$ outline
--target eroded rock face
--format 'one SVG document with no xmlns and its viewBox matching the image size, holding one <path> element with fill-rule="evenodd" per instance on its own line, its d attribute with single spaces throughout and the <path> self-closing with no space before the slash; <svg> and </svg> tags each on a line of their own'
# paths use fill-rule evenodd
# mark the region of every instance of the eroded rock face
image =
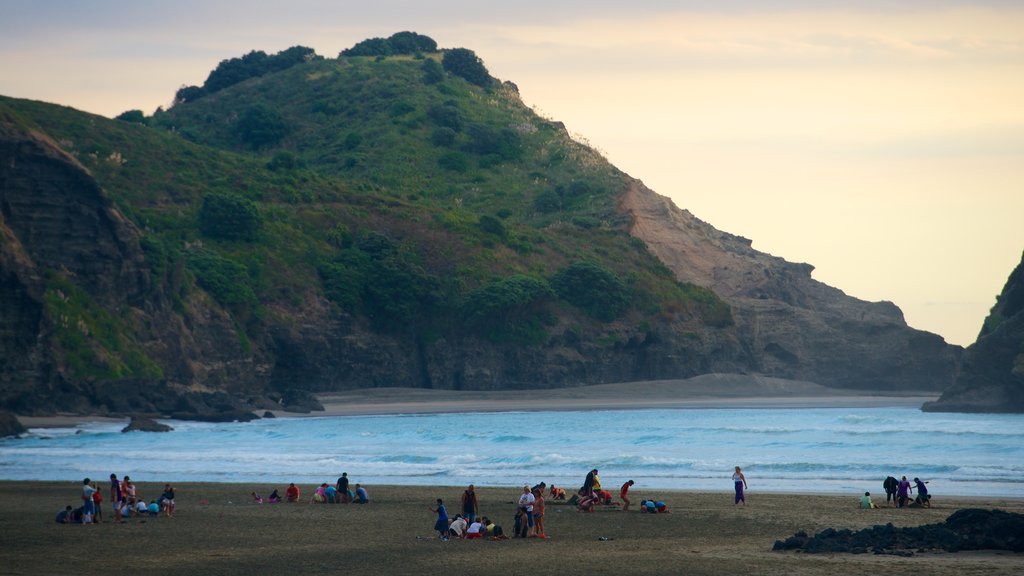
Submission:
<svg viewBox="0 0 1024 576">
<path fill-rule="evenodd" d="M 954 386 L 945 391 L 937 401 L 926 404 L 923 409 L 927 411 L 978 412 L 1000 413 L 1011 412 L 1024 412 L 1024 256 L 1011 275 L 985 323 L 977 341 L 966 350 L 962 367 Z"/>
<path fill-rule="evenodd" d="M 214 384 L 238 392 L 261 391 L 266 378 L 254 366 L 254 356 L 243 352 L 233 320 L 217 307 L 206 305 L 197 295 L 187 302 L 188 318 L 173 310 L 162 286 L 153 284 L 139 240 L 139 232 L 113 205 L 86 169 L 46 136 L 24 128 L 8 110 L 0 106 L 0 332 L 0 405 L 23 415 L 45 415 L 59 411 L 77 413 L 159 412 L 188 389 Z M 76 337 L 97 340 L 85 324 L 79 324 L 47 302 L 47 298 L 67 302 L 77 297 L 76 306 L 93 306 L 119 324 L 121 342 L 134 346 L 162 370 L 162 375 L 103 377 L 75 374 L 60 344 L 60 331 L 77 331 Z M 109 351 L 97 343 L 92 359 L 78 361 L 87 370 L 110 367 Z M 62 287 L 71 286 L 82 294 L 69 294 Z"/>
<path fill-rule="evenodd" d="M 942 390 L 950 386 L 962 348 L 946 344 L 938 335 L 908 328 L 898 307 L 888 302 L 871 303 L 859 300 L 811 278 L 812 265 L 791 263 L 753 249 L 749 240 L 717 230 L 636 181 L 623 197 L 619 208 L 632 218 L 631 233 L 642 240 L 676 275 L 679 280 L 710 288 L 733 307 L 740 347 L 750 355 L 751 371 L 788 379 L 807 380 L 834 387 L 885 390 Z"/>
</svg>

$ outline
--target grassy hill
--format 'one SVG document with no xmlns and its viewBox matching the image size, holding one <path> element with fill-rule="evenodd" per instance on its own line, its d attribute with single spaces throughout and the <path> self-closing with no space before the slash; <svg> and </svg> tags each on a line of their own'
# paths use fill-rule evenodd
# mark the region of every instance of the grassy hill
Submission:
<svg viewBox="0 0 1024 576">
<path fill-rule="evenodd" d="M 132 112 L 115 121 L 51 104 L 0 97 L 0 104 L 24 125 L 45 134 L 85 167 L 117 208 L 137 227 L 152 285 L 162 287 L 182 319 L 196 314 L 197 298 L 231 315 L 242 351 L 273 365 L 282 355 L 274 334 L 312 323 L 343 322 L 352 330 L 398 338 L 422 351 L 440 342 L 469 341 L 516 350 L 549 349 L 567 344 L 585 356 L 671 332 L 729 329 L 731 309 L 709 290 L 676 281 L 672 273 L 627 231 L 615 205 L 629 179 L 591 149 L 573 140 L 560 124 L 540 117 L 522 104 L 513 85 L 493 80 L 470 82 L 448 66 L 444 52 L 324 58 L 311 55 L 220 84 L 148 116 Z M 81 363 L 68 351 L 64 370 L 68 378 L 105 377 Z M 347 387 L 346 374 L 333 374 L 303 385 L 318 389 Z M 138 339 L 130 322 L 117 324 L 127 340 Z M 569 372 L 562 383 L 603 379 Z M 245 61 L 222 62 L 219 72 Z"/>
</svg>

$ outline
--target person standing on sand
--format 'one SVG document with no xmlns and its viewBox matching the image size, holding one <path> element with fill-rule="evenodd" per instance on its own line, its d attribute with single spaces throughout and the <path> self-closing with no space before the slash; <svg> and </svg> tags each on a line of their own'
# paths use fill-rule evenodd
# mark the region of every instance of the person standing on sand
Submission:
<svg viewBox="0 0 1024 576">
<path fill-rule="evenodd" d="M 909 499 L 909 495 L 912 491 L 911 485 L 906 476 L 902 476 L 897 489 L 898 508 L 903 508 L 907 503 Z"/>
<path fill-rule="evenodd" d="M 544 489 L 540 487 L 535 487 L 532 491 L 535 499 L 534 504 L 534 510 L 535 536 L 542 539 L 547 539 L 544 526 L 545 504 L 544 493 Z"/>
<path fill-rule="evenodd" d="M 735 492 L 735 501 L 734 505 L 742 503 L 745 505 L 745 490 L 747 489 L 747 485 L 744 474 L 742 472 L 740 466 L 736 466 L 732 478 L 734 482 Z"/>
<path fill-rule="evenodd" d="M 351 502 L 351 498 L 349 490 L 349 480 L 347 476 L 347 472 L 343 472 L 341 478 L 340 476 L 337 482 L 337 490 L 341 497 L 341 502 L 346 504 Z"/>
<path fill-rule="evenodd" d="M 479 509 L 477 497 L 475 493 L 475 486 L 470 484 L 462 496 L 462 509 L 464 517 L 471 523 L 475 521 L 479 512 Z"/>
<path fill-rule="evenodd" d="M 447 535 L 449 529 L 449 525 L 447 512 L 442 500 L 440 497 L 437 501 L 437 508 L 430 510 L 438 515 L 434 528 L 439 534 L 439 539 L 442 541 L 448 541 Z"/>
<path fill-rule="evenodd" d="M 534 529 L 534 522 L 533 513 L 535 498 L 529 486 L 527 485 L 523 487 L 523 493 L 519 499 L 518 506 L 523 515 L 523 519 L 518 536 L 524 538 L 532 534 Z"/>
<path fill-rule="evenodd" d="M 122 515 L 121 510 L 125 504 L 124 495 L 121 486 L 121 484 L 116 475 L 112 473 L 110 477 L 111 484 L 110 489 L 110 497 L 111 503 L 114 509 L 114 519 L 115 523 L 120 523 L 122 519 Z"/>
<path fill-rule="evenodd" d="M 628 511 L 630 505 L 630 501 L 628 497 L 628 491 L 630 487 L 634 485 L 634 480 L 629 480 L 623 484 L 620 490 L 620 498 L 623 502 L 623 507 L 620 509 L 623 511 Z"/>
<path fill-rule="evenodd" d="M 91 486 L 91 482 L 89 478 L 85 478 L 83 482 L 83 487 L 82 498 L 84 503 L 83 506 L 83 523 L 86 524 L 92 523 L 94 511 L 95 511 L 93 496 L 95 489 Z"/>
</svg>

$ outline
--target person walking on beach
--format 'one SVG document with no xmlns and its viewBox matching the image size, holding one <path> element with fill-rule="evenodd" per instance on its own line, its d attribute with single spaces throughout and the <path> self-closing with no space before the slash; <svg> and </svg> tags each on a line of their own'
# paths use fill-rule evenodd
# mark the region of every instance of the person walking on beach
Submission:
<svg viewBox="0 0 1024 576">
<path fill-rule="evenodd" d="M 620 490 L 620 498 L 623 502 L 623 507 L 620 509 L 623 511 L 628 511 L 630 505 L 630 501 L 628 497 L 628 491 L 630 487 L 634 485 L 634 480 L 629 480 L 623 484 Z"/>
<path fill-rule="evenodd" d="M 434 528 L 439 534 L 439 538 L 442 542 L 448 540 L 447 534 L 449 529 L 448 514 L 441 498 L 436 499 L 437 507 L 430 510 L 438 515 Z"/>
<path fill-rule="evenodd" d="M 736 466 L 732 478 L 734 482 L 735 492 L 735 501 L 734 505 L 740 504 L 742 502 L 745 506 L 745 490 L 747 489 L 747 485 L 744 474 L 742 472 L 740 466 Z"/>
<path fill-rule="evenodd" d="M 471 523 L 475 521 L 479 512 L 479 509 L 477 497 L 475 493 L 475 486 L 470 484 L 462 496 L 462 509 L 464 517 Z"/>
</svg>

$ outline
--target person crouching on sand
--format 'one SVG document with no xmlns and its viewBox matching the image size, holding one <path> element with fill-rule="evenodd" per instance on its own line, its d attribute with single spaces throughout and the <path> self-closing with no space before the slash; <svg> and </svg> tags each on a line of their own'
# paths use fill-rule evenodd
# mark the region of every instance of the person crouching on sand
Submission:
<svg viewBox="0 0 1024 576">
<path fill-rule="evenodd" d="M 294 483 L 290 483 L 286 491 L 286 498 L 287 502 L 291 503 L 295 503 L 299 501 L 300 497 L 300 490 Z"/>
<path fill-rule="evenodd" d="M 552 485 L 550 488 L 550 495 L 553 500 L 566 500 L 566 493 L 564 489 Z"/>
<path fill-rule="evenodd" d="M 872 509 L 876 507 L 871 499 L 870 492 L 865 492 L 863 496 L 861 497 L 860 502 L 860 508 L 865 509 Z"/>
</svg>

